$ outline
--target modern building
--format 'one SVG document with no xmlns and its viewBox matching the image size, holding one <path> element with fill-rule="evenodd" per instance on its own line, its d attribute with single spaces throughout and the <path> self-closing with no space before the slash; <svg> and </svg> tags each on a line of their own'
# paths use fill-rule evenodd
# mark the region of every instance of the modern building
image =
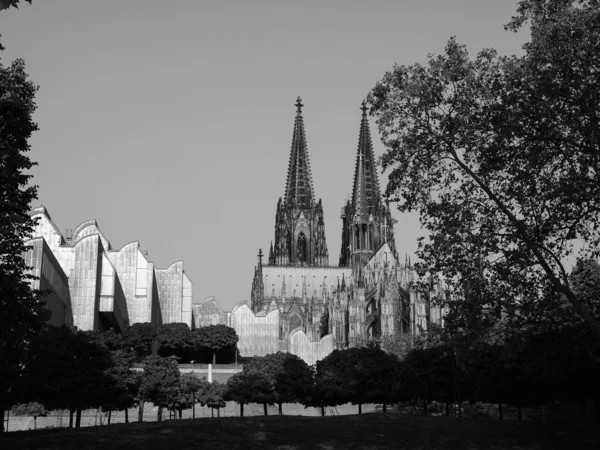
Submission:
<svg viewBox="0 0 600 450">
<path fill-rule="evenodd" d="M 113 249 L 107 237 L 103 234 L 95 220 L 86 221 L 73 230 L 68 230 L 64 237 L 44 206 L 31 210 L 31 215 L 38 221 L 30 241 L 31 248 L 24 256 L 38 278 L 33 287 L 48 290 L 47 305 L 52 313 L 51 322 L 56 325 L 71 324 L 82 330 L 105 330 L 111 327 L 121 331 L 130 325 L 140 322 L 149 322 L 157 326 L 162 323 L 182 322 L 192 326 L 192 285 L 183 268 L 183 262 L 176 262 L 166 269 L 158 269 L 137 242 L 132 242 L 119 249 Z"/>
</svg>

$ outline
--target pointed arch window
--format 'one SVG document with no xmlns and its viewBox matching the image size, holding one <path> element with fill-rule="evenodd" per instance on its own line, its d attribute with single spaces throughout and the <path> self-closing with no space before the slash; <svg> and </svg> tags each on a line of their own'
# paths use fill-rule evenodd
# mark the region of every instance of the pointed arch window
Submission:
<svg viewBox="0 0 600 450">
<path fill-rule="evenodd" d="M 304 232 L 300 232 L 298 236 L 297 245 L 297 261 L 300 262 L 307 262 L 307 240 L 305 235 Z"/>
</svg>

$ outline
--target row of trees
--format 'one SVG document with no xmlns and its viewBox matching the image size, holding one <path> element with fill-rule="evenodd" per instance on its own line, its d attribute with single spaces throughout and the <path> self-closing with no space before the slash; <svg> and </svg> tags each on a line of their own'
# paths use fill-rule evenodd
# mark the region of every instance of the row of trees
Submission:
<svg viewBox="0 0 600 450">
<path fill-rule="evenodd" d="M 13 385 L 5 402 L 13 405 L 13 413 L 40 416 L 51 410 L 70 410 L 70 427 L 80 427 L 82 409 L 99 408 L 108 412 L 110 421 L 111 412 L 117 410 L 124 411 L 128 423 L 128 409 L 139 405 L 141 421 L 145 402 L 151 402 L 159 407 L 159 421 L 162 416 L 163 408 L 179 413 L 197 403 L 214 408 L 222 408 L 225 404 L 223 399 L 224 385 L 211 384 L 192 375 L 180 375 L 176 357 L 147 356 L 143 371 L 132 369 L 137 357 L 136 352 L 119 344 L 121 338 L 113 332 L 102 333 L 79 331 L 66 326 L 58 327 L 49 326 L 37 337 L 31 341 L 25 367 L 18 382 Z"/>
<path fill-rule="evenodd" d="M 117 333 L 112 329 L 105 332 L 95 332 L 98 340 L 102 342 L 111 350 L 126 349 L 134 351 L 139 361 L 154 353 L 153 348 L 161 356 L 176 356 L 180 362 L 211 362 L 215 365 L 218 355 L 220 360 L 228 363 L 237 361 L 237 343 L 239 339 L 234 329 L 223 324 L 211 325 L 192 330 L 184 323 L 172 323 L 160 325 L 157 329 L 149 323 L 136 323 L 128 328 L 123 334 Z"/>
</svg>

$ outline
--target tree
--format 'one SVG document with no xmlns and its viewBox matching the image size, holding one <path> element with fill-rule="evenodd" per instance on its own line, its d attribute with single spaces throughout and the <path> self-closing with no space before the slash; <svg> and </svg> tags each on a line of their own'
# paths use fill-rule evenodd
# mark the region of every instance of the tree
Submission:
<svg viewBox="0 0 600 450">
<path fill-rule="evenodd" d="M 141 401 L 150 401 L 158 407 L 158 413 L 157 420 L 162 422 L 162 409 L 173 403 L 173 398 L 177 397 L 179 393 L 179 387 L 180 373 L 176 362 L 169 358 L 165 358 L 158 356 L 148 356 L 145 361 L 144 370 L 140 385 L 139 394 Z"/>
<path fill-rule="evenodd" d="M 188 354 L 193 345 L 193 335 L 188 325 L 184 323 L 168 323 L 160 326 L 156 334 L 156 338 L 160 345 L 158 352 L 160 356 L 169 356 L 174 355 L 182 359 L 187 359 Z"/>
<path fill-rule="evenodd" d="M 216 351 L 227 348 L 235 348 L 239 339 L 234 329 L 222 324 L 218 324 L 199 328 L 194 332 L 195 338 L 195 346 L 197 347 L 210 349 L 212 352 L 212 363 L 216 365 Z"/>
<path fill-rule="evenodd" d="M 244 371 L 249 372 L 260 373 L 268 382 L 270 388 L 264 392 L 257 395 L 263 399 L 266 414 L 266 404 L 277 403 L 280 416 L 283 413 L 282 408 L 283 403 L 305 403 L 312 389 L 313 379 L 312 371 L 305 361 L 295 355 L 285 352 L 278 352 L 258 358 L 254 358 L 251 362 L 244 366 Z"/>
<path fill-rule="evenodd" d="M 321 360 L 317 361 L 315 376 L 315 384 L 308 403 L 309 405 L 321 408 L 322 416 L 324 414 L 326 406 L 336 406 L 350 402 L 354 397 L 354 393 L 352 383 L 354 375 L 353 370 L 353 366 L 348 364 L 348 356 L 357 349 L 341 350 L 337 349 Z"/>
<path fill-rule="evenodd" d="M 261 373 L 257 371 L 244 368 L 242 371 L 237 373 L 227 380 L 227 389 L 224 395 L 224 400 L 231 400 L 240 404 L 240 416 L 244 418 L 244 405 L 253 402 L 261 403 L 266 398 L 272 398 L 272 386 L 268 379 Z"/>
<path fill-rule="evenodd" d="M 180 375 L 179 396 L 175 398 L 173 404 L 168 408 L 174 411 L 178 411 L 180 420 L 182 417 L 182 413 L 183 409 L 192 408 L 192 418 L 195 419 L 195 406 L 199 401 L 201 394 L 206 388 L 208 384 L 206 380 L 202 380 L 190 373 Z"/>
<path fill-rule="evenodd" d="M 21 372 L 28 341 L 39 331 L 48 318 L 41 292 L 32 288 L 33 277 L 22 255 L 29 249 L 25 242 L 31 236 L 36 222 L 29 214 L 30 204 L 37 196 L 37 187 L 29 184 L 32 176 L 26 172 L 35 164 L 24 154 L 31 149 L 28 140 L 38 128 L 31 118 L 36 108 L 35 95 L 38 89 L 28 78 L 23 60 L 18 59 L 6 66 L 0 62 L 0 269 L 0 358 L 0 432 L 4 430 L 4 411 L 8 405 L 10 392 Z M 0 52 L 4 49 L 0 42 Z"/>
<path fill-rule="evenodd" d="M 73 427 L 73 414 L 76 413 L 75 427 L 80 427 L 81 413 L 84 408 L 100 406 L 113 396 L 115 388 L 114 378 L 109 375 L 114 363 L 109 350 L 95 340 L 93 334 L 75 330 L 67 326 L 56 327 L 47 326 L 29 345 L 26 369 L 17 387 L 20 399 L 26 401 L 38 401 L 49 409 L 70 409 L 70 427 Z"/>
<path fill-rule="evenodd" d="M 141 380 L 141 374 L 132 369 L 135 358 L 135 352 L 128 350 L 111 350 L 112 366 L 107 370 L 106 374 L 111 381 L 111 388 L 102 406 L 109 411 L 108 422 L 109 426 L 112 410 L 124 410 L 126 423 L 129 423 L 128 412 L 128 408 L 135 406 L 135 399 L 138 394 L 139 387 Z"/>
<path fill-rule="evenodd" d="M 382 158 L 383 169 L 391 169 L 386 192 L 389 199 L 398 202 L 399 211 L 418 211 L 423 226 L 429 233 L 429 239 L 420 243 L 418 255 L 423 262 L 418 268 L 420 273 L 442 273 L 454 298 L 458 302 L 465 297 L 465 284 L 477 285 L 479 308 L 523 321 L 553 321 L 553 313 L 559 309 L 573 321 L 585 326 L 594 334 L 594 344 L 600 341 L 600 320 L 571 287 L 563 260 L 575 253 L 573 242 L 585 242 L 583 256 L 597 258 L 600 253 L 600 80 L 600 11 L 597 2 L 559 0 L 521 1 L 518 14 L 508 26 L 516 30 L 527 20 L 531 26 L 531 41 L 526 45 L 524 57 L 501 57 L 493 50 L 483 50 L 472 61 L 464 47 L 451 38 L 443 55 L 431 57 L 427 65 L 397 66 L 376 85 L 368 97 L 387 151 Z M 561 306 L 561 298 L 567 301 L 566 307 Z"/>
<path fill-rule="evenodd" d="M 212 416 L 214 417 L 214 410 L 216 407 L 218 416 L 220 418 L 220 408 L 226 407 L 226 403 L 224 399 L 227 389 L 227 385 L 213 381 L 212 383 L 204 382 L 198 393 L 198 401 L 201 405 L 211 407 Z"/>
<path fill-rule="evenodd" d="M 6 9 L 11 7 L 12 6 L 18 9 L 18 4 L 20 0 L 0 0 L 0 10 Z M 32 0 L 26 0 L 30 5 Z"/>
<path fill-rule="evenodd" d="M 18 416 L 32 416 L 34 419 L 34 430 L 37 429 L 37 416 L 46 416 L 48 412 L 46 408 L 41 404 L 37 402 L 30 402 L 28 403 L 15 405 L 11 410 L 12 414 Z"/>
<path fill-rule="evenodd" d="M 126 348 L 131 348 L 137 353 L 139 361 L 144 359 L 144 358 L 152 353 L 152 344 L 156 336 L 156 331 L 150 323 L 135 323 L 135 324 L 127 328 L 122 338 L 122 346 Z"/>
</svg>

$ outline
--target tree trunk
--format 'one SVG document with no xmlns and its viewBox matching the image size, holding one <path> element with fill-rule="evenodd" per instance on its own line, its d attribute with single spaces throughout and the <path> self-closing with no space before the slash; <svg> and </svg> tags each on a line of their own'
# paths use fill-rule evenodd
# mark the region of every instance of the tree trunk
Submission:
<svg viewBox="0 0 600 450">
<path fill-rule="evenodd" d="M 387 413 L 387 404 L 385 403 L 383 403 L 383 413 Z"/>
<path fill-rule="evenodd" d="M 217 408 L 217 417 L 220 418 L 220 408 Z"/>
<path fill-rule="evenodd" d="M 283 415 L 282 408 L 282 403 L 280 403 L 282 402 L 278 403 L 279 413 L 279 415 Z"/>
<path fill-rule="evenodd" d="M 266 416 L 268 415 L 267 408 L 267 403 L 263 403 L 264 409 L 264 415 Z"/>
<path fill-rule="evenodd" d="M 76 428 L 80 428 L 81 422 L 82 408 L 80 407 L 78 407 L 76 413 L 76 422 L 75 426 Z"/>
<path fill-rule="evenodd" d="M 424 415 L 426 416 L 428 412 L 427 407 L 427 402 L 425 398 L 423 401 L 423 405 Z"/>
<path fill-rule="evenodd" d="M 213 362 L 212 362 L 214 366 L 216 363 L 216 350 L 213 350 Z"/>
<path fill-rule="evenodd" d="M 179 418 L 181 421 L 182 417 L 182 409 L 184 409 L 180 407 L 179 410 Z"/>
<path fill-rule="evenodd" d="M 100 426 L 104 425 L 103 424 L 103 413 L 101 405 L 98 409 L 98 411 L 100 422 Z"/>
<path fill-rule="evenodd" d="M 34 416 L 34 430 L 38 429 L 37 428 L 37 416 Z"/>
<path fill-rule="evenodd" d="M 138 417 L 138 421 L 141 422 L 143 421 L 144 403 L 144 401 L 140 401 L 139 408 Z"/>
<path fill-rule="evenodd" d="M 358 413 L 359 415 L 362 414 L 362 403 L 358 403 Z"/>
<path fill-rule="evenodd" d="M 518 405 L 517 408 L 518 420 L 521 421 L 522 419 L 522 409 L 520 405 Z"/>
<path fill-rule="evenodd" d="M 162 406 L 160 406 L 158 407 L 157 418 L 157 422 L 162 422 L 162 414 L 163 410 Z"/>
<path fill-rule="evenodd" d="M 109 409 L 108 413 L 107 424 L 109 427 L 110 425 L 111 417 L 112 409 Z"/>
<path fill-rule="evenodd" d="M 69 428 L 73 428 L 74 423 L 73 418 L 75 410 L 76 409 L 70 408 L 69 426 Z"/>
<path fill-rule="evenodd" d="M 450 413 L 449 402 L 445 402 L 445 413 L 446 417 L 450 417 Z"/>
<path fill-rule="evenodd" d="M 499 420 L 503 420 L 504 419 L 502 403 L 499 403 L 498 406 Z"/>
<path fill-rule="evenodd" d="M 8 431 L 8 415 L 7 418 L 7 426 L 5 431 L 4 422 L 5 412 L 5 408 L 4 404 L 0 404 L 0 433 L 7 431 Z"/>
<path fill-rule="evenodd" d="M 211 407 L 211 417 L 214 418 L 214 409 L 215 408 Z"/>
<path fill-rule="evenodd" d="M 128 408 L 126 408 L 124 409 L 125 417 L 125 423 L 127 424 L 129 423 L 128 416 Z"/>
<path fill-rule="evenodd" d="M 325 407 L 323 406 L 321 406 L 321 414 L 323 418 L 325 415 Z"/>
<path fill-rule="evenodd" d="M 195 397 L 195 392 L 192 392 L 192 400 L 193 398 L 192 407 L 192 419 L 195 419 L 195 404 L 196 406 Z"/>
<path fill-rule="evenodd" d="M 244 403 L 240 403 L 240 417 L 244 417 Z"/>
</svg>

